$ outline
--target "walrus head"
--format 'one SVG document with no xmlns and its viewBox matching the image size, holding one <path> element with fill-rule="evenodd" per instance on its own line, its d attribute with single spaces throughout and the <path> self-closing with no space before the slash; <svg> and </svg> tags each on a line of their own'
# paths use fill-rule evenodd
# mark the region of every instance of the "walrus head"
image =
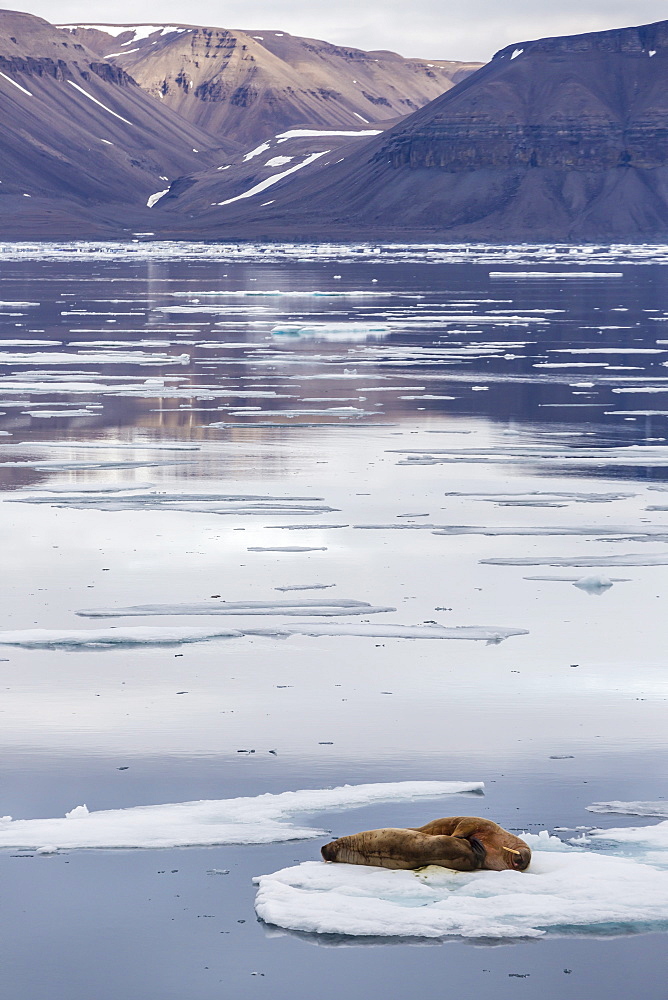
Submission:
<svg viewBox="0 0 668 1000">
<path fill-rule="evenodd" d="M 479 868 L 498 871 L 508 869 L 522 871 L 527 869 L 531 860 L 531 849 L 524 841 L 492 821 L 477 817 L 447 817 L 418 828 L 419 832 L 432 835 L 448 835 L 468 841 L 476 855 Z"/>
</svg>

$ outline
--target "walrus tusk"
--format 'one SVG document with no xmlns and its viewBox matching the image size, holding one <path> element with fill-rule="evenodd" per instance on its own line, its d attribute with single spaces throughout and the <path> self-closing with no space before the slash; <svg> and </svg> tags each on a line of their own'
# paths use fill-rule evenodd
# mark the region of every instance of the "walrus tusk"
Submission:
<svg viewBox="0 0 668 1000">
<path fill-rule="evenodd" d="M 521 852 L 519 850 L 515 850 L 511 848 L 504 846 L 503 845 L 503 850 L 516 855 L 521 856 Z"/>
</svg>

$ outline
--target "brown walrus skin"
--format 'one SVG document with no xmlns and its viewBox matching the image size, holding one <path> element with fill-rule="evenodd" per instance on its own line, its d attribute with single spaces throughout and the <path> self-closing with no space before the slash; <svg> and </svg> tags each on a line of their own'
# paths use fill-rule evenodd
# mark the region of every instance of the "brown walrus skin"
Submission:
<svg viewBox="0 0 668 1000">
<path fill-rule="evenodd" d="M 430 864 L 460 871 L 514 869 L 522 872 L 530 865 L 531 850 L 525 842 L 492 821 L 476 817 L 447 817 L 435 820 L 419 828 L 389 828 L 367 831 L 337 839 L 322 847 L 321 852 L 325 861 L 374 866 L 392 869 L 416 869 Z"/>
</svg>

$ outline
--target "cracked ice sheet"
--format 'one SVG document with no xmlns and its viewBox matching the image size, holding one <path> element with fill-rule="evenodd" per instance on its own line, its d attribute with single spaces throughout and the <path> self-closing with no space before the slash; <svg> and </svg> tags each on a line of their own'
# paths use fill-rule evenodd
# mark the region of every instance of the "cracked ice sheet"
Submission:
<svg viewBox="0 0 668 1000">
<path fill-rule="evenodd" d="M 668 927 L 668 873 L 635 860 L 568 848 L 554 837 L 523 835 L 534 851 L 531 866 L 526 872 L 501 871 L 456 872 L 433 866 L 414 872 L 311 861 L 257 878 L 256 914 L 267 923 L 302 932 L 359 936 L 440 938 L 455 935 L 470 938 L 537 938 L 549 933 L 619 933 Z"/>
<path fill-rule="evenodd" d="M 462 626 L 446 627 L 438 625 L 369 624 L 365 623 L 355 624 L 319 623 L 300 623 L 270 627 L 237 629 L 228 627 L 204 628 L 174 626 L 159 628 L 142 626 L 88 630 L 65 630 L 31 629 L 0 632 L 0 646 L 13 646 L 26 649 L 102 650 L 117 647 L 178 645 L 224 638 L 260 637 L 269 638 L 282 638 L 292 636 L 349 636 L 367 638 L 432 639 L 457 639 L 485 641 L 489 644 L 497 644 L 508 637 L 529 634 L 526 629 L 490 626 Z"/>
<path fill-rule="evenodd" d="M 233 844 L 264 844 L 329 836 L 327 832 L 319 828 L 295 825 L 292 821 L 295 816 L 360 807 L 375 803 L 425 800 L 466 793 L 483 794 L 484 782 L 444 781 L 404 781 L 341 786 L 327 789 L 306 789 L 239 798 L 185 802 L 89 812 L 85 806 L 78 806 L 64 817 L 24 820 L 0 819 L 0 847 L 39 849 L 43 844 L 55 848 L 75 849 L 90 848 L 160 848 Z"/>
</svg>

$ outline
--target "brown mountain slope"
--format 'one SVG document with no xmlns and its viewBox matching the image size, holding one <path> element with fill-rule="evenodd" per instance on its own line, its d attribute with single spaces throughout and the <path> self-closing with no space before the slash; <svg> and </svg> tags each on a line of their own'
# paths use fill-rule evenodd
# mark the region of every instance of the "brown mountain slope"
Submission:
<svg viewBox="0 0 668 1000">
<path fill-rule="evenodd" d="M 340 164 L 316 161 L 273 187 L 272 204 L 260 209 L 256 197 L 208 210 L 204 231 L 221 236 L 243 233 L 291 237 L 434 236 L 459 239 L 555 239 L 664 238 L 668 233 L 668 21 L 651 25 L 516 44 L 500 51 L 486 67 L 385 133 L 358 145 Z M 186 194 L 191 201 L 197 194 L 195 186 Z M 165 206 L 173 215 L 177 206 Z"/>
<path fill-rule="evenodd" d="M 66 25 L 69 33 L 129 73 L 146 91 L 210 133 L 232 137 L 249 146 L 292 126 L 348 128 L 405 116 L 434 99 L 477 68 L 481 64 L 407 59 L 388 51 L 367 52 L 275 31 L 250 32 L 184 25 Z"/>
<path fill-rule="evenodd" d="M 232 151 L 237 144 L 215 140 L 148 96 L 123 70 L 100 58 L 63 31 L 32 15 L 0 10 L 0 232 L 4 238 L 80 235 L 122 231 L 123 227 L 142 225 L 151 217 L 145 203 L 152 193 L 166 188 L 174 177 L 220 161 L 220 144 Z"/>
</svg>

